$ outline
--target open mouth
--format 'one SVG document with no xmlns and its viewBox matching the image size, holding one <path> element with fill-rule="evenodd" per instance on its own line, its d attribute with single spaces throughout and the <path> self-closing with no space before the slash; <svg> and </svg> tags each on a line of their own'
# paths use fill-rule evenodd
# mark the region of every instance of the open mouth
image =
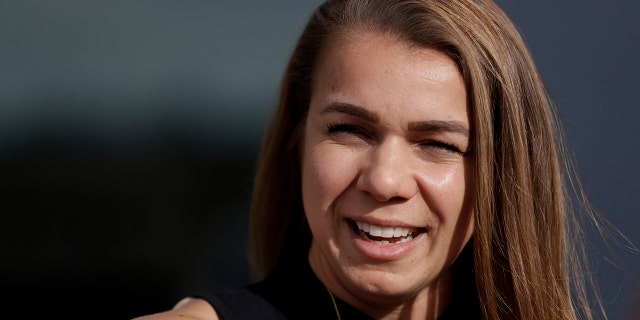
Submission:
<svg viewBox="0 0 640 320">
<path fill-rule="evenodd" d="M 425 228 L 388 227 L 379 226 L 352 220 L 348 220 L 348 222 L 356 234 L 357 234 L 363 239 L 377 244 L 382 246 L 407 242 L 412 240 L 421 233 L 426 232 Z"/>
</svg>

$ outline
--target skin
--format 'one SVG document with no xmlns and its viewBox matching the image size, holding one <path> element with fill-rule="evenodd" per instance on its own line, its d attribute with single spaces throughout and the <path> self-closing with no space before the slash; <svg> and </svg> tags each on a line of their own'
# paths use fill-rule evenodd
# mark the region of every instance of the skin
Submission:
<svg viewBox="0 0 640 320">
<path fill-rule="evenodd" d="M 218 320 L 219 318 L 212 306 L 205 301 L 200 299 L 184 298 L 179 302 L 170 310 L 163 312 L 131 319 L 134 320 L 207 320 Z"/>
<path fill-rule="evenodd" d="M 361 33 L 344 37 L 330 45 L 320 61 L 313 83 L 311 101 L 304 132 L 302 159 L 302 187 L 304 208 L 313 236 L 309 259 L 312 268 L 325 286 L 337 296 L 377 319 L 434 319 L 441 315 L 448 305 L 453 274 L 452 264 L 472 235 L 473 229 L 470 188 L 474 184 L 471 175 L 470 126 L 464 81 L 455 63 L 441 52 L 409 45 L 389 35 L 369 33 Z M 412 241 L 386 246 L 363 239 L 356 230 L 354 221 L 389 227 L 410 227 L 420 232 Z"/>
<path fill-rule="evenodd" d="M 342 38 L 329 45 L 320 62 L 313 82 L 310 109 L 305 123 L 302 153 L 302 188 L 304 208 L 313 236 L 309 259 L 312 268 L 321 281 L 333 294 L 377 319 L 436 319 L 446 308 L 449 302 L 454 260 L 472 236 L 473 223 L 469 188 L 474 184 L 471 175 L 470 134 L 465 85 L 455 63 L 442 53 L 431 49 L 412 47 L 388 35 L 361 33 Z M 353 220 L 374 225 L 411 227 L 417 231 L 415 239 L 398 245 L 384 246 L 364 240 L 353 230 Z M 171 310 L 139 318 L 135 320 L 218 319 L 215 310 L 203 300 L 186 298 Z"/>
</svg>

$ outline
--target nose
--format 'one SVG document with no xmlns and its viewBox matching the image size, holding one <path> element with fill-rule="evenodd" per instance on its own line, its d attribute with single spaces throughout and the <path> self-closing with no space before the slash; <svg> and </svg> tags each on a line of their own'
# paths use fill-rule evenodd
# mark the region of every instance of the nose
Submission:
<svg viewBox="0 0 640 320">
<path fill-rule="evenodd" d="M 359 191 L 365 192 L 374 197 L 377 201 L 384 202 L 395 200 L 403 201 L 412 198 L 418 191 L 418 186 L 416 178 L 412 172 L 411 167 L 412 153 L 409 146 L 399 139 L 388 139 L 373 148 L 364 162 L 357 180 L 356 186 Z"/>
</svg>

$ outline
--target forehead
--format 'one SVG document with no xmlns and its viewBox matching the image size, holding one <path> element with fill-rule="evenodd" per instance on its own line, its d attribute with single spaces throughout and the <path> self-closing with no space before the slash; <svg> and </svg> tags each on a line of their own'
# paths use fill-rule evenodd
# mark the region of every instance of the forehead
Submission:
<svg viewBox="0 0 640 320">
<path fill-rule="evenodd" d="M 312 105 L 322 105 L 340 101 L 352 103 L 368 108 L 392 110 L 396 113 L 399 107 L 405 112 L 432 112 L 437 106 L 441 117 L 450 118 L 466 122 L 467 110 L 466 91 L 463 80 L 456 63 L 445 54 L 434 49 L 414 46 L 391 35 L 365 32 L 339 37 L 328 44 L 317 65 L 312 84 L 311 97 Z"/>
<path fill-rule="evenodd" d="M 422 58 L 427 58 L 433 61 L 438 61 L 442 67 L 459 69 L 457 64 L 452 60 L 443 52 L 434 48 L 413 43 L 400 37 L 388 32 L 380 32 L 371 30 L 359 29 L 348 32 L 339 33 L 334 37 L 330 37 L 319 56 L 318 61 L 315 66 L 315 80 L 320 69 L 325 69 L 340 62 L 345 63 L 349 66 L 362 59 L 373 59 L 385 57 L 379 54 L 380 51 L 389 52 L 392 59 L 386 61 L 384 65 L 390 68 L 397 67 L 401 64 L 414 63 L 421 62 Z M 434 68 L 433 64 L 429 70 L 422 69 L 423 72 L 428 73 L 435 79 L 438 74 L 439 69 Z M 373 60 L 371 65 L 376 65 Z M 380 67 L 384 64 L 376 64 Z"/>
</svg>

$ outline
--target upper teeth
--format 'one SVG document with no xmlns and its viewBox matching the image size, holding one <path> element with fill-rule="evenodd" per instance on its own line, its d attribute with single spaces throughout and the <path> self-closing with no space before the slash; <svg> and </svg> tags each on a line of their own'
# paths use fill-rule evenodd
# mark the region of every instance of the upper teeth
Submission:
<svg viewBox="0 0 640 320">
<path fill-rule="evenodd" d="M 356 224 L 359 229 L 373 236 L 388 238 L 399 237 L 405 237 L 409 235 L 414 232 L 414 228 L 394 227 L 385 227 L 374 225 L 369 224 L 362 222 L 356 221 Z"/>
</svg>

